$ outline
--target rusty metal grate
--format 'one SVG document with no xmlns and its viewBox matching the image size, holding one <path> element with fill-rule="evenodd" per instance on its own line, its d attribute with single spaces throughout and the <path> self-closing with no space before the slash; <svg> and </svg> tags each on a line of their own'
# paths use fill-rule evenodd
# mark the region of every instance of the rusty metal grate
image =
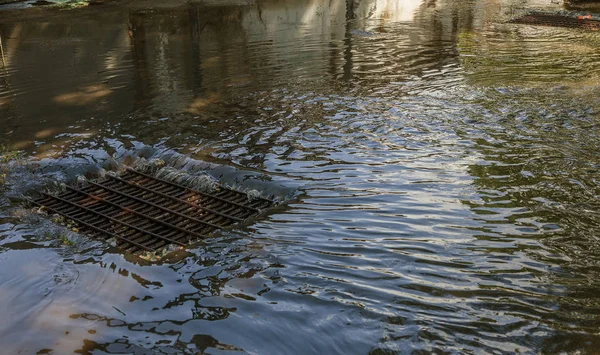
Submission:
<svg viewBox="0 0 600 355">
<path fill-rule="evenodd" d="M 588 18 L 578 18 L 552 14 L 531 14 L 512 20 L 509 22 L 520 24 L 526 24 L 548 26 L 586 29 L 595 31 L 600 30 L 600 21 Z"/>
<path fill-rule="evenodd" d="M 170 181 L 164 180 L 127 167 L 126 172 L 118 176 L 107 176 L 97 181 L 89 181 L 85 187 L 68 186 L 65 191 L 57 195 L 44 193 L 42 197 L 30 202 L 75 222 L 80 231 L 92 237 L 107 239 L 114 238 L 120 248 L 133 253 L 145 251 L 154 252 L 172 244 L 184 246 L 193 241 L 204 238 L 213 232 L 258 215 L 263 209 L 273 206 L 275 202 L 262 198 L 255 198 L 250 201 L 245 193 L 220 186 L 212 193 L 195 190 Z"/>
</svg>

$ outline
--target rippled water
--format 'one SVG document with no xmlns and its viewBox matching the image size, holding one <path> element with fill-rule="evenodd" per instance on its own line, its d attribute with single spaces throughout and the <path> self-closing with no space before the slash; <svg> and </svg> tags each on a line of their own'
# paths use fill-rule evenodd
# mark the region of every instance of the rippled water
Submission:
<svg viewBox="0 0 600 355">
<path fill-rule="evenodd" d="M 9 167 L 0 210 L 0 344 L 6 353 L 205 353 L 302 354 L 319 353 L 595 353 L 600 346 L 600 217 L 600 120 L 600 33 L 506 24 L 504 20 L 530 9 L 557 10 L 550 1 L 322 1 L 282 0 L 223 6 L 137 4 L 120 3 L 74 10 L 0 14 L 0 32 L 6 65 L 0 72 L 0 143 L 23 151 L 29 161 Z M 60 228 L 41 218 L 19 218 L 12 196 L 49 179 L 67 179 L 127 154 L 161 158 L 174 152 L 188 156 L 225 182 L 247 184 L 290 201 L 258 222 L 211 238 L 178 261 L 151 264 L 74 234 L 75 246 L 60 245 Z"/>
</svg>

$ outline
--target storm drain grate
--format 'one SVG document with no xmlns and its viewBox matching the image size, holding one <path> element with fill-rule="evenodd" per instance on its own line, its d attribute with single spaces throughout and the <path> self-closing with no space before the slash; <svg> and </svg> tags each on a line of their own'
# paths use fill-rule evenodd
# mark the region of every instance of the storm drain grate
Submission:
<svg viewBox="0 0 600 355">
<path fill-rule="evenodd" d="M 587 16 L 580 16 L 580 18 L 570 17 L 553 14 L 531 14 L 515 19 L 509 22 L 520 24 L 525 24 L 573 28 L 579 28 L 596 31 L 600 29 L 600 21 L 592 19 Z"/>
<path fill-rule="evenodd" d="M 264 209 L 274 205 L 273 201 L 262 198 L 249 199 L 245 193 L 220 186 L 212 192 L 203 192 L 132 169 L 128 167 L 125 172 L 118 176 L 107 176 L 97 181 L 88 181 L 86 187 L 67 186 L 66 190 L 58 195 L 44 194 L 32 203 L 75 222 L 80 231 L 92 237 L 104 239 L 114 238 L 120 248 L 133 253 L 145 251 L 156 252 L 169 245 L 184 246 L 191 242 L 205 238 L 213 232 L 258 215 Z"/>
</svg>

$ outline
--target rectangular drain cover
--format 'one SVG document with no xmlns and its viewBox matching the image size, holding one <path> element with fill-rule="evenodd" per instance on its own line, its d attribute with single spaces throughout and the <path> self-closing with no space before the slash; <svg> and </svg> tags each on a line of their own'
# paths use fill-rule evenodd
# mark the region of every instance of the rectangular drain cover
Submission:
<svg viewBox="0 0 600 355">
<path fill-rule="evenodd" d="M 600 22 L 591 18 L 591 16 L 580 16 L 580 18 L 566 16 L 554 14 L 530 14 L 519 18 L 510 21 L 510 22 L 520 24 L 526 24 L 548 26 L 574 28 L 580 28 L 590 30 L 600 30 Z"/>
<path fill-rule="evenodd" d="M 88 181 L 86 187 L 67 186 L 66 190 L 58 195 L 46 194 L 31 202 L 49 211 L 60 215 L 75 222 L 80 231 L 92 237 L 107 239 L 114 238 L 120 248 L 133 253 L 140 252 L 156 252 L 169 245 L 185 246 L 196 240 L 205 238 L 212 232 L 242 221 L 257 215 L 264 209 L 274 205 L 273 201 L 259 197 L 250 200 L 245 193 L 220 186 L 215 191 L 203 192 L 146 174 L 128 167 L 125 172 L 118 176 L 107 176 L 97 181 Z"/>
</svg>

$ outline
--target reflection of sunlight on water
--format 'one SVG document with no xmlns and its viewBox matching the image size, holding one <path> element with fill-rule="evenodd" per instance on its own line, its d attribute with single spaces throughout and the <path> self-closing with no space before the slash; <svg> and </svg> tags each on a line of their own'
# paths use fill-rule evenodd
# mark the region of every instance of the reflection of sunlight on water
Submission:
<svg viewBox="0 0 600 355">
<path fill-rule="evenodd" d="M 344 7 L 343 0 L 335 0 L 327 4 L 320 1 L 316 1 L 312 0 L 309 4 L 304 6 L 300 9 L 303 13 L 300 19 L 300 23 L 304 25 L 309 25 L 313 28 L 317 28 L 319 32 L 323 31 L 328 30 L 326 23 L 330 21 L 328 20 L 332 15 L 330 11 L 338 9 L 342 9 Z"/>
<path fill-rule="evenodd" d="M 105 85 L 92 85 L 75 92 L 62 94 L 54 98 L 54 101 L 59 104 L 74 105 L 87 105 L 95 102 L 99 99 L 103 98 L 111 94 L 112 90 L 108 89 Z"/>
<path fill-rule="evenodd" d="M 408 0 L 404 1 L 386 0 L 376 0 L 372 1 L 367 1 L 359 2 L 359 14 L 364 14 L 371 18 L 380 19 L 389 23 L 396 22 L 413 21 L 416 11 L 423 6 L 423 1 L 419 0 Z"/>
<path fill-rule="evenodd" d="M 211 94 L 207 97 L 202 97 L 194 99 L 187 110 L 188 112 L 193 113 L 198 113 L 207 107 L 207 106 L 212 105 L 220 101 L 221 97 L 219 94 L 214 93 L 212 94 Z"/>
</svg>

